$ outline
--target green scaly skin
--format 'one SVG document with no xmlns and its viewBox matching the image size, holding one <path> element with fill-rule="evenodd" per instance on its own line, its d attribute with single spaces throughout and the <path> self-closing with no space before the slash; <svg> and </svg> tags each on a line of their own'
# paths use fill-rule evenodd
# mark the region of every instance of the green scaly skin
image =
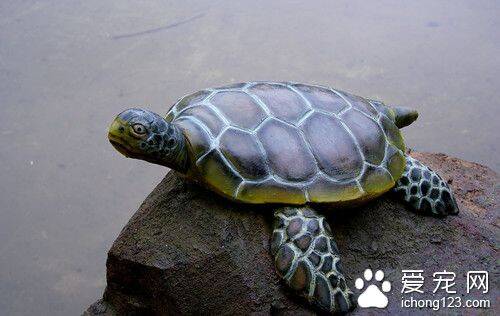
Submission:
<svg viewBox="0 0 500 316">
<path fill-rule="evenodd" d="M 165 166 L 183 173 L 187 172 L 189 161 L 185 138 L 180 130 L 175 125 L 167 123 L 164 119 L 157 114 L 150 111 L 139 109 L 129 109 L 119 114 L 112 123 L 109 129 L 108 138 L 111 143 L 120 153 L 129 158 L 139 159 Z"/>
<path fill-rule="evenodd" d="M 440 217 L 448 215 L 456 215 L 459 211 L 455 198 L 450 187 L 437 173 L 414 158 L 406 156 L 406 166 L 402 176 L 397 182 L 393 191 L 405 201 L 418 213 Z"/>
<path fill-rule="evenodd" d="M 286 207 L 276 209 L 274 214 L 275 220 L 273 233 L 271 241 L 271 252 L 275 259 L 275 263 L 278 274 L 290 287 L 313 304 L 326 311 L 336 313 L 345 313 L 353 309 L 356 305 L 352 291 L 347 287 L 342 267 L 338 248 L 333 238 L 331 230 L 324 217 L 319 215 L 312 209 L 308 207 Z"/>
</svg>

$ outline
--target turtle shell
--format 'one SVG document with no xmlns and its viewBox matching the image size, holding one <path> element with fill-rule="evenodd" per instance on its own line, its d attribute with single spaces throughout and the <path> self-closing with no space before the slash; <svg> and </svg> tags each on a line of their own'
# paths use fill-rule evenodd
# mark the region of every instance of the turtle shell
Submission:
<svg viewBox="0 0 500 316">
<path fill-rule="evenodd" d="M 403 139 L 384 103 L 369 100 L 344 92 L 325 87 L 293 83 L 251 82 L 200 91 L 182 98 L 171 108 L 165 119 L 181 128 L 189 143 L 190 167 L 188 176 L 202 182 L 215 191 L 229 198 L 248 203 L 285 203 L 290 204 L 352 202 L 367 200 L 388 191 L 402 174 L 405 164 Z"/>
</svg>

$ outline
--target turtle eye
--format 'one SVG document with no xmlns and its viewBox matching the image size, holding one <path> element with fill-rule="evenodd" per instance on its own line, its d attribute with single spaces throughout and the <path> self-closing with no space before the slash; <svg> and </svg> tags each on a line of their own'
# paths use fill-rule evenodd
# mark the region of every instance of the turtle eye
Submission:
<svg viewBox="0 0 500 316">
<path fill-rule="evenodd" d="M 146 133 L 146 128 L 141 124 L 134 124 L 132 127 L 133 130 L 136 134 L 141 135 L 147 134 Z"/>
</svg>

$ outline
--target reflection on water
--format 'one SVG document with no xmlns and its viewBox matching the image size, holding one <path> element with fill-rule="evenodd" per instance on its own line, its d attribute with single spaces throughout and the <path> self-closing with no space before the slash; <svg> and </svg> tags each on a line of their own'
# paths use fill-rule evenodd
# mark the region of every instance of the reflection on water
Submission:
<svg viewBox="0 0 500 316">
<path fill-rule="evenodd" d="M 165 173 L 165 168 L 122 158 L 107 142 L 105 129 L 115 114 L 131 105 L 144 105 L 161 114 L 177 97 L 205 87 L 246 80 L 287 80 L 330 85 L 365 96 L 414 107 L 421 111 L 420 119 L 405 131 L 408 144 L 416 150 L 445 152 L 465 159 L 482 162 L 499 171 L 498 153 L 499 75 L 500 39 L 498 35 L 500 6 L 497 1 L 334 1 L 251 1 L 161 1 L 104 3 L 100 1 L 3 1 L 0 5 L 0 146 L 0 310 L 7 315 L 36 314 L 76 315 L 101 295 L 104 284 L 106 251 L 138 205 Z"/>
</svg>

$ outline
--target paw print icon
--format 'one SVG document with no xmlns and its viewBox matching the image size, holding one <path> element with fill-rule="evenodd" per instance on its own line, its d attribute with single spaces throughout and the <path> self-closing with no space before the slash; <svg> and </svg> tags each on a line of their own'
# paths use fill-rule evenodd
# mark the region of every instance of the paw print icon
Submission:
<svg viewBox="0 0 500 316">
<path fill-rule="evenodd" d="M 357 278 L 355 282 L 355 286 L 359 291 L 363 290 L 359 296 L 357 302 L 360 307 L 365 308 L 375 307 L 376 308 L 383 308 L 387 307 L 388 303 L 388 297 L 384 294 L 391 290 L 391 283 L 388 281 L 383 281 L 385 276 L 383 271 L 381 270 L 376 271 L 375 275 L 375 279 L 377 282 L 372 281 L 373 277 L 373 273 L 371 269 L 366 269 L 364 272 L 363 278 Z"/>
</svg>

